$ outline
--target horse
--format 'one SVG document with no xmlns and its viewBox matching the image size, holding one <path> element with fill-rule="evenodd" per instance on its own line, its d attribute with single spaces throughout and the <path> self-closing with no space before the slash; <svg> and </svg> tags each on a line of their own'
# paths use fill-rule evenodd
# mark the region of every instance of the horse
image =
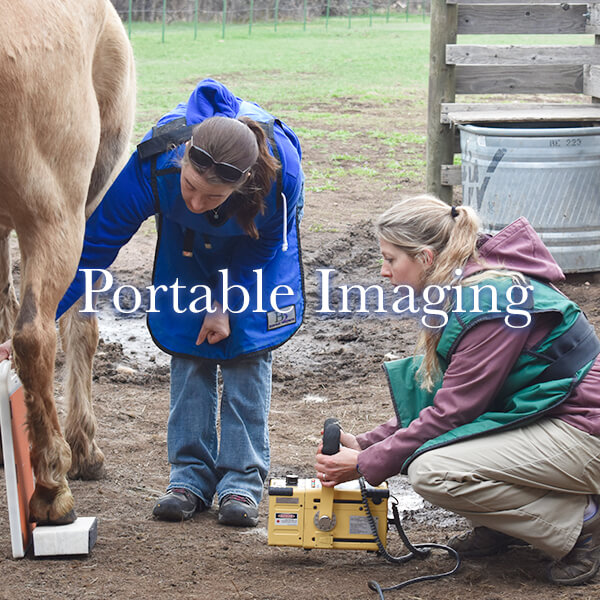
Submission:
<svg viewBox="0 0 600 600">
<path fill-rule="evenodd" d="M 109 0 L 32 0 L 16 3 L 12 0 L 0 0 L 0 238 L 0 341 L 12 338 L 12 358 L 24 391 L 35 488 L 29 504 L 30 520 L 40 523 L 61 524 L 75 521 L 74 500 L 66 477 L 97 478 L 102 471 L 104 458 L 94 439 L 96 426 L 91 399 L 91 366 L 98 339 L 97 320 L 74 307 L 60 319 L 59 329 L 66 358 L 65 396 L 70 404 L 62 436 L 53 393 L 57 338 L 56 307 L 75 275 L 81 252 L 86 218 L 92 213 L 127 158 L 135 113 L 135 67 L 132 49 L 119 16 Z M 12 281 L 8 235 L 15 230 L 20 254 L 20 292 L 18 303 Z"/>
</svg>

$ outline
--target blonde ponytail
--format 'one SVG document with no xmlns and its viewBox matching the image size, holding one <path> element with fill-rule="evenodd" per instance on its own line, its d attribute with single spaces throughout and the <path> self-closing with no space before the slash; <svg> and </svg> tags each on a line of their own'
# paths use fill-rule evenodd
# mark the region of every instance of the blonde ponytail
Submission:
<svg viewBox="0 0 600 600">
<path fill-rule="evenodd" d="M 422 282 L 423 288 L 429 285 L 449 285 L 455 278 L 456 269 L 462 269 L 470 258 L 478 259 L 477 242 L 480 226 L 480 219 L 472 208 L 463 206 L 451 207 L 432 195 L 424 194 L 399 202 L 383 213 L 376 222 L 377 237 L 398 247 L 414 259 L 422 259 L 425 250 L 431 251 L 434 257 L 432 264 L 426 271 Z M 420 333 L 417 345 L 417 352 L 422 352 L 424 356 L 422 364 L 417 373 L 421 380 L 421 387 L 430 391 L 441 374 L 436 350 L 442 330 L 424 327 Z"/>
</svg>

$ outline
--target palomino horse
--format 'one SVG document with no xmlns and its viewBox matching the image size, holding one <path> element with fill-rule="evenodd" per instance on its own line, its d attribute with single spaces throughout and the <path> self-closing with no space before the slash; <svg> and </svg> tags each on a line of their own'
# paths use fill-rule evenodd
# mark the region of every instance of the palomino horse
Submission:
<svg viewBox="0 0 600 600">
<path fill-rule="evenodd" d="M 67 358 L 66 394 L 70 405 L 64 432 L 71 449 L 61 434 L 53 393 L 56 335 L 55 316 L 58 303 L 74 277 L 81 251 L 86 217 L 92 212 L 122 165 L 129 148 L 135 109 L 135 76 L 132 50 L 121 22 L 109 0 L 30 0 L 23 2 L 0 0 L 0 333 L 2 341 L 12 336 L 14 363 L 25 392 L 32 460 L 37 484 L 30 502 L 30 518 L 39 522 L 66 523 L 75 519 L 73 498 L 66 479 L 68 471 L 72 476 L 95 477 L 102 470 L 103 456 L 94 442 L 95 422 L 91 404 L 91 364 L 97 341 L 97 322 L 78 314 L 76 307 L 61 319 L 61 335 Z M 8 234 L 16 230 L 21 257 L 20 308 L 13 289 L 8 252 Z"/>
</svg>

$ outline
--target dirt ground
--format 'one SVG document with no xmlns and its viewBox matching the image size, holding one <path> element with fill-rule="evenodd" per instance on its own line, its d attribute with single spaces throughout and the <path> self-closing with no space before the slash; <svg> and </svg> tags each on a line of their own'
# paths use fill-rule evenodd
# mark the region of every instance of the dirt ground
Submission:
<svg viewBox="0 0 600 600">
<path fill-rule="evenodd" d="M 94 394 L 99 427 L 98 441 L 106 456 L 106 477 L 99 481 L 72 481 L 79 516 L 98 516 L 98 541 L 89 557 L 12 560 L 2 471 L 0 490 L 0 598 L 14 600 L 105 599 L 114 598 L 282 600 L 301 599 L 359 600 L 377 597 L 366 585 L 370 579 L 387 586 L 418 576 L 450 570 L 452 563 L 443 552 L 402 566 L 393 566 L 376 554 L 357 551 L 305 550 L 267 546 L 266 501 L 262 502 L 260 522 L 255 530 L 218 526 L 214 508 L 184 523 L 160 523 L 151 517 L 152 504 L 167 486 L 166 427 L 169 397 L 168 360 L 150 343 L 142 316 L 117 320 L 107 307 L 101 318 L 101 342 L 95 363 Z M 319 304 L 317 268 L 336 268 L 336 283 L 381 283 L 377 248 L 372 235 L 372 218 L 398 197 L 421 191 L 422 182 L 418 177 L 392 182 L 349 173 L 338 190 L 309 190 L 302 235 L 308 309 L 304 326 L 290 342 L 275 352 L 271 420 L 272 476 L 293 472 L 304 478 L 313 474 L 313 460 L 322 424 L 327 416 L 338 416 L 347 430 L 358 433 L 390 418 L 392 410 L 381 365 L 387 355 L 408 356 L 414 348 L 414 326 L 406 321 L 376 317 L 324 318 L 315 312 Z M 438 582 L 426 582 L 386 594 L 386 598 L 507 600 L 594 599 L 600 597 L 600 582 L 573 589 L 552 587 L 544 581 L 545 558 L 532 548 L 521 548 L 491 559 L 465 562 L 457 574 Z M 332 155 L 355 151 L 362 132 L 394 126 L 401 132 L 426 133 L 422 99 L 411 102 L 383 107 L 340 99 L 354 110 L 345 127 L 359 134 L 350 140 L 303 140 L 305 162 L 313 168 L 325 168 Z M 149 285 L 155 239 L 153 223 L 149 220 L 123 251 L 112 271 L 116 280 L 142 288 Z M 404 524 L 412 542 L 443 542 L 467 525 L 463 520 L 429 505 L 404 511 Z M 583 307 L 600 330 L 600 281 L 592 275 L 571 276 L 562 289 Z M 370 143 L 359 149 L 363 165 L 375 166 L 390 158 L 389 150 Z M 424 145 L 406 142 L 393 150 L 395 161 L 423 160 Z M 389 551 L 396 555 L 406 553 L 395 531 L 389 534 Z M 57 400 L 61 414 L 60 363 L 58 356 Z M 393 486 L 404 490 L 407 483 L 398 477 Z M 290 123 L 310 127 L 312 123 Z"/>
</svg>

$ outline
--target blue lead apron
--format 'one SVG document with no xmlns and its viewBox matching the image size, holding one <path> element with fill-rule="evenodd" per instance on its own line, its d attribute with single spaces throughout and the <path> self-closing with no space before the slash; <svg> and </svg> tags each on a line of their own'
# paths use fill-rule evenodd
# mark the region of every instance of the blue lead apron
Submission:
<svg viewBox="0 0 600 600">
<path fill-rule="evenodd" d="M 164 351 L 172 355 L 207 358 L 222 361 L 276 348 L 288 340 L 300 327 L 304 313 L 304 287 L 297 217 L 285 211 L 290 204 L 295 213 L 302 190 L 302 182 L 298 181 L 294 198 L 285 199 L 281 191 L 281 174 L 265 200 L 266 212 L 255 218 L 258 230 L 269 219 L 276 218 L 282 222 L 281 243 L 273 257 L 264 264 L 255 266 L 259 273 L 245 273 L 248 304 L 242 312 L 246 297 L 234 286 L 226 296 L 232 310 L 229 314 L 231 335 L 217 344 L 202 343 L 199 347 L 196 342 L 210 300 L 221 300 L 219 291 L 223 286 L 223 277 L 228 275 L 236 245 L 248 242 L 248 237 L 233 217 L 212 219 L 212 212 L 197 215 L 189 213 L 180 195 L 180 170 L 178 160 L 183 154 L 183 143 L 191 137 L 191 126 L 187 125 L 184 118 L 178 118 L 153 131 L 153 136 L 138 146 L 139 159 L 151 161 L 151 184 L 155 200 L 158 220 L 158 237 L 153 274 L 153 285 L 162 290 L 156 293 L 155 311 L 148 313 L 148 328 L 155 343 Z M 240 112 L 259 122 L 272 131 L 280 125 L 270 115 L 255 105 L 242 101 Z M 270 145 L 278 155 L 275 137 L 271 134 Z M 174 144 L 179 144 L 175 149 L 163 151 Z"/>
</svg>

